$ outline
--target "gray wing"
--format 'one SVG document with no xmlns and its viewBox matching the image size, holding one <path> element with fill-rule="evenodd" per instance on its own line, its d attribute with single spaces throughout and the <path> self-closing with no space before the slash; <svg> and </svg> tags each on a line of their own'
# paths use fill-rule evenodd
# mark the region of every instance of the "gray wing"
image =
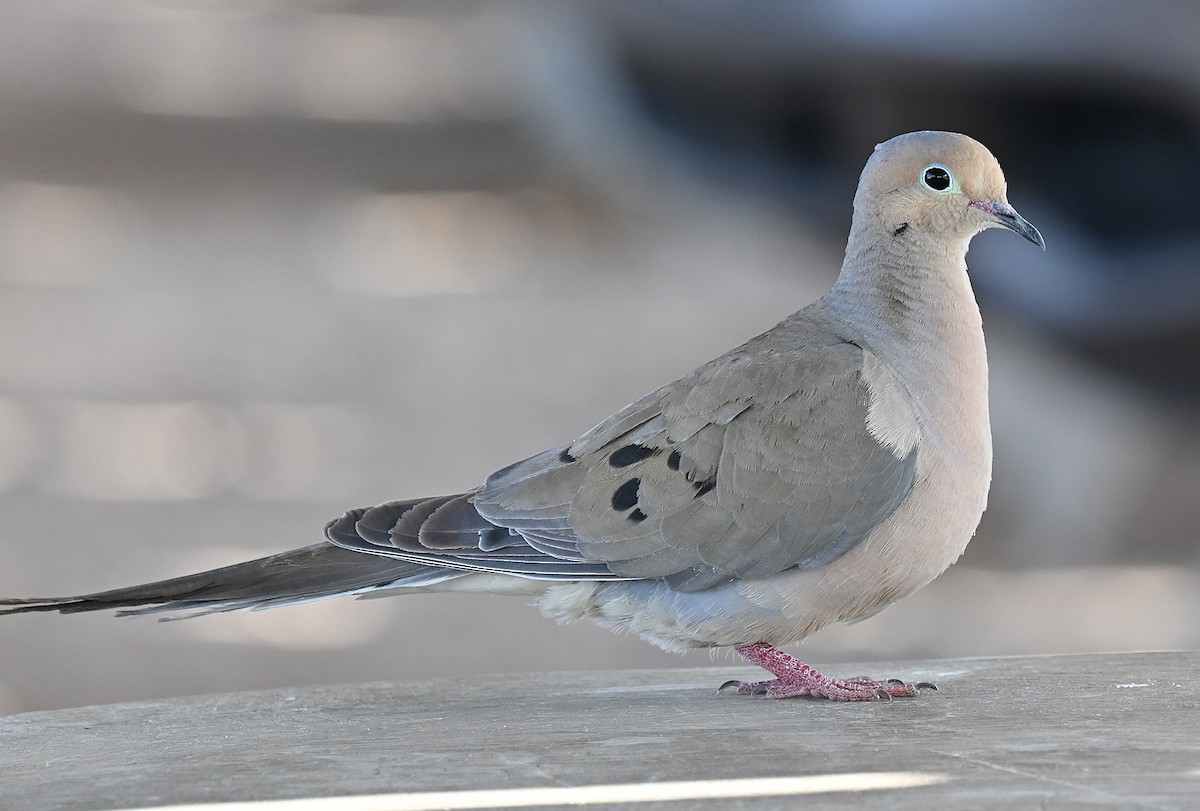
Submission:
<svg viewBox="0 0 1200 811">
<path fill-rule="evenodd" d="M 328 537 L 338 545 L 433 566 L 563 580 L 663 579 L 679 591 L 699 591 L 735 578 L 763 578 L 790 568 L 816 568 L 832 562 L 859 543 L 898 506 L 913 486 L 916 451 L 898 457 L 867 431 L 868 392 L 861 378 L 863 351 L 805 318 L 803 311 L 771 331 L 623 409 L 567 447 L 550 450 L 496 472 L 474 493 L 398 502 L 349 513 L 326 528 Z"/>
</svg>

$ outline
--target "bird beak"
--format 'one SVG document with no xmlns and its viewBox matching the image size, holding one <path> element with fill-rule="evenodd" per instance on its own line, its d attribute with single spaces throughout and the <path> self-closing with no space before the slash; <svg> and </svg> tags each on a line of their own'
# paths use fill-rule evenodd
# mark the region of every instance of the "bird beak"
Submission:
<svg viewBox="0 0 1200 811">
<path fill-rule="evenodd" d="M 971 201 L 968 205 L 979 209 L 990 215 L 996 223 L 1016 233 L 1045 250 L 1046 248 L 1044 240 L 1038 229 L 1022 216 L 1007 203 L 995 201 Z"/>
</svg>

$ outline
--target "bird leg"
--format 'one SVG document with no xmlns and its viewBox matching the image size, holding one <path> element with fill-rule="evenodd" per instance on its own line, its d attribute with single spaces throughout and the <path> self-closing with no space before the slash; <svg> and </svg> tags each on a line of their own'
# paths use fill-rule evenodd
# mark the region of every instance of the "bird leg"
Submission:
<svg viewBox="0 0 1200 811">
<path fill-rule="evenodd" d="M 816 696 L 839 701 L 867 701 L 917 695 L 920 688 L 938 689 L 930 682 L 907 683 L 894 679 L 881 682 L 862 677 L 839 680 L 828 677 L 788 654 L 766 643 L 735 646 L 735 651 L 746 660 L 774 674 L 776 679 L 757 682 L 728 681 L 718 689 L 736 688 L 737 693 L 743 695 L 763 695 L 773 698 L 786 698 L 796 696 Z"/>
</svg>

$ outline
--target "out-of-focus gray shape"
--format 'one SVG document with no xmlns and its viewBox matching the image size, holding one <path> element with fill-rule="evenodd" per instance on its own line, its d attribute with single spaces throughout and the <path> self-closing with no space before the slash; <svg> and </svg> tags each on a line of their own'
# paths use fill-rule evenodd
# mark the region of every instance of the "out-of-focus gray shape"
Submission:
<svg viewBox="0 0 1200 811">
<path fill-rule="evenodd" d="M 834 233 L 843 231 L 850 211 L 822 204 L 832 189 L 851 181 L 861 155 L 876 141 L 913 128 L 947 128 L 983 138 L 1004 163 L 1014 188 L 1038 190 L 1016 201 L 1047 233 L 1053 270 L 1011 260 L 1015 247 L 992 239 L 977 246 L 971 267 L 982 297 L 1162 392 L 1200 397 L 1200 376 L 1180 376 L 1200 345 L 1200 218 L 1195 215 L 1194 189 L 1200 188 L 1200 61 L 1196 57 L 1195 32 L 1200 29 L 1200 5 L 1173 3 L 1143 5 L 1015 2 L 991 7 L 967 7 L 947 1 L 741 4 L 619 2 L 583 5 L 543 16 L 542 25 L 559 23 L 544 52 L 543 90 L 532 115 L 575 171 L 584 172 L 596 188 L 620 189 L 623 198 L 654 199 L 631 192 L 650 186 L 687 196 L 690 184 L 707 182 L 768 192 Z"/>
</svg>

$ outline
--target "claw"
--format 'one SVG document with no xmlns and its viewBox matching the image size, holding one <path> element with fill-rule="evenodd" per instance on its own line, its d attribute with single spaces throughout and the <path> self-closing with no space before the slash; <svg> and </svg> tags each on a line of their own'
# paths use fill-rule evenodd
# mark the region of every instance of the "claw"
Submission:
<svg viewBox="0 0 1200 811">
<path fill-rule="evenodd" d="M 892 700 L 892 696 L 887 690 L 881 689 L 875 689 L 875 697 L 878 699 L 890 701 Z"/>
<path fill-rule="evenodd" d="M 730 688 L 737 688 L 741 686 L 742 682 L 736 679 L 734 680 L 730 680 L 726 682 L 719 686 L 717 692 L 720 693 L 725 691 Z"/>
<path fill-rule="evenodd" d="M 886 683 L 894 685 L 902 685 L 904 684 L 903 680 L 896 678 L 891 678 L 886 680 Z"/>
<path fill-rule="evenodd" d="M 768 694 L 769 690 L 765 685 L 756 685 L 750 692 L 751 695 L 759 696 L 763 696 Z"/>
<path fill-rule="evenodd" d="M 918 690 L 921 689 L 930 689 L 938 692 L 938 687 L 932 682 L 923 681 L 915 684 L 915 686 Z"/>
</svg>

